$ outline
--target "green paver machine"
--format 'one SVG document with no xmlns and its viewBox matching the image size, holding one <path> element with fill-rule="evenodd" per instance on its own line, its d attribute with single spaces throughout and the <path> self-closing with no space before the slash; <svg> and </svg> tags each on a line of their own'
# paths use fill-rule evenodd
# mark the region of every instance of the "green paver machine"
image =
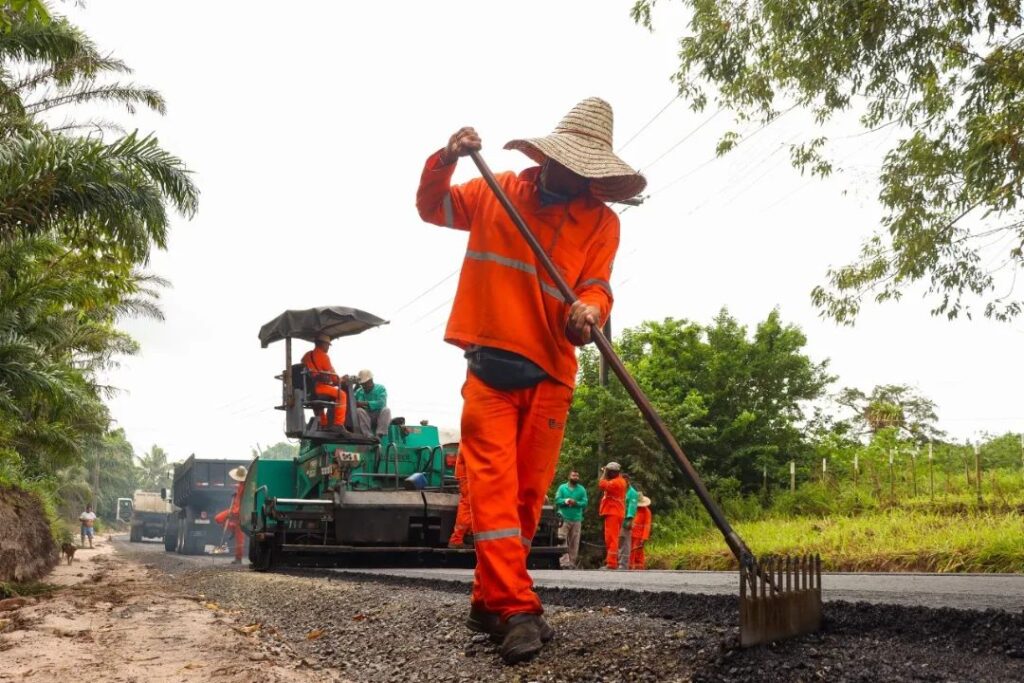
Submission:
<svg viewBox="0 0 1024 683">
<path fill-rule="evenodd" d="M 453 529 L 458 501 L 458 486 L 453 474 L 458 443 L 441 444 L 437 427 L 429 424 L 407 425 L 402 417 L 394 418 L 381 438 L 359 432 L 353 382 L 339 378 L 339 390 L 347 392 L 349 406 L 344 425 L 323 427 L 317 415 L 333 407 L 335 402 L 314 394 L 314 379 L 302 363 L 293 364 L 292 339 L 311 341 L 323 333 L 333 339 L 358 334 L 388 322 L 358 309 L 337 306 L 287 311 L 262 327 L 259 336 L 263 347 L 284 340 L 286 370 L 276 378 L 282 382 L 286 436 L 301 439 L 298 457 L 285 459 L 257 457 L 249 469 L 241 509 L 242 527 L 251 538 L 249 558 L 253 568 L 261 572 L 278 565 L 303 566 L 402 566 L 410 564 L 441 564 L 471 567 L 476 558 L 472 549 L 449 549 L 446 543 Z M 557 515 L 546 505 L 531 550 L 530 565 L 558 568 L 558 557 L 567 550 L 557 538 Z M 307 422 L 306 410 L 314 412 Z"/>
</svg>

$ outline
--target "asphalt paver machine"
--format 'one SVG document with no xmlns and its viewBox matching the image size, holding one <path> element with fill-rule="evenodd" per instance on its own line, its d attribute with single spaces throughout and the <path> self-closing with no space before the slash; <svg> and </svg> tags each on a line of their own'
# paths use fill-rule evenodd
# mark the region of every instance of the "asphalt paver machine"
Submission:
<svg viewBox="0 0 1024 683">
<path fill-rule="evenodd" d="M 286 436 L 300 440 L 299 456 L 285 459 L 257 457 L 248 472 L 241 509 L 242 528 L 250 537 L 250 565 L 262 572 L 277 566 L 393 566 L 424 565 L 473 566 L 474 550 L 447 548 L 447 541 L 453 529 L 458 501 L 458 486 L 453 474 L 458 443 L 440 443 L 438 428 L 424 421 L 413 426 L 397 416 L 380 438 L 359 432 L 352 382 L 339 378 L 339 389 L 348 393 L 348 410 L 344 425 L 323 427 L 317 415 L 333 406 L 333 402 L 313 393 L 314 379 L 302 363 L 293 363 L 292 339 L 311 341 L 321 334 L 333 339 L 362 333 L 388 322 L 358 309 L 334 306 L 287 311 L 262 327 L 259 336 L 263 348 L 282 340 L 285 348 L 285 371 L 276 378 L 281 381 Z M 557 536 L 557 517 L 552 507 L 546 506 L 530 553 L 530 566 L 558 568 L 558 557 L 567 550 Z"/>
</svg>

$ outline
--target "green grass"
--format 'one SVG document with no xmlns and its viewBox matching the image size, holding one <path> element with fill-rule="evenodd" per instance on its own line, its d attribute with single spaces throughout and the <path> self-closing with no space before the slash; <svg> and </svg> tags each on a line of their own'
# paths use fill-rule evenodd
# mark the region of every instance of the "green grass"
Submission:
<svg viewBox="0 0 1024 683">
<path fill-rule="evenodd" d="M 1007 572 L 1024 572 L 1024 516 L 1016 510 L 969 512 L 965 514 L 947 514 L 911 508 L 902 508 L 857 515 L 837 515 L 822 517 L 769 518 L 735 524 L 737 530 L 756 555 L 820 553 L 824 569 L 846 571 Z M 705 529 L 700 533 L 674 541 L 655 539 L 648 549 L 649 566 L 654 568 L 733 569 L 736 565 L 717 530 Z"/>
<path fill-rule="evenodd" d="M 0 582 L 0 599 L 4 599 L 12 597 L 29 597 L 46 595 L 60 588 L 56 585 L 40 582 L 31 581 L 22 583 Z"/>
</svg>

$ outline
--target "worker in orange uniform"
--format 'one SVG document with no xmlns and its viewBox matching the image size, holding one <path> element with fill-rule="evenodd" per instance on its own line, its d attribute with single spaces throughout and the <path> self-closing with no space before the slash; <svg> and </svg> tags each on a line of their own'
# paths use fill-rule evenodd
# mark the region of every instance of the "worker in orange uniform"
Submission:
<svg viewBox="0 0 1024 683">
<path fill-rule="evenodd" d="M 509 141 L 505 148 L 522 151 L 538 165 L 517 173 L 497 173 L 497 180 L 578 297 L 571 306 L 563 299 L 485 181 L 479 177 L 457 187 L 449 184 L 459 158 L 481 148 L 481 139 L 473 128 L 462 128 L 426 160 L 416 198 L 419 215 L 428 223 L 468 231 L 468 244 L 444 340 L 464 350 L 469 365 L 463 397 L 461 450 L 468 477 L 477 563 L 467 627 L 502 639 L 500 653 L 506 664 L 532 658 L 555 633 L 543 618 L 543 609 L 525 566 L 545 496 L 554 474 L 577 371 L 575 347 L 589 342 L 593 326 L 603 325 L 613 304 L 609 277 L 619 242 L 619 218 L 605 203 L 633 197 L 643 189 L 647 181 L 612 152 L 612 107 L 592 97 L 576 105 L 549 136 Z"/>
<path fill-rule="evenodd" d="M 302 357 L 302 363 L 307 368 L 314 383 L 314 393 L 316 397 L 336 402 L 328 410 L 319 414 L 319 421 L 321 428 L 330 425 L 344 426 L 347 410 L 347 393 L 340 385 L 342 380 L 335 371 L 327 352 L 331 344 L 331 338 L 323 333 L 315 338 L 315 347 Z"/>
<path fill-rule="evenodd" d="M 631 551 L 629 563 L 629 570 L 642 570 L 646 568 L 646 561 L 644 547 L 650 535 L 652 522 L 652 516 L 650 508 L 651 499 L 643 494 L 639 500 L 631 531 Z"/>
<path fill-rule="evenodd" d="M 472 518 L 470 504 L 470 494 L 464 459 L 460 451 L 456 454 L 455 473 L 459 488 L 459 498 L 454 529 L 448 541 L 448 548 L 465 548 L 465 534 L 472 531 Z"/>
<path fill-rule="evenodd" d="M 626 512 L 625 499 L 627 488 L 627 481 L 620 476 L 621 468 L 618 462 L 609 462 L 606 466 L 601 468 L 600 473 L 599 487 L 603 494 L 599 506 L 599 514 L 604 520 L 604 535 L 606 550 L 606 569 L 618 569 L 618 556 L 619 536 Z"/>
<path fill-rule="evenodd" d="M 236 489 L 229 508 L 218 513 L 214 519 L 217 524 L 225 527 L 225 533 L 233 533 L 235 544 L 235 557 L 231 564 L 241 564 L 244 552 L 245 536 L 240 524 L 240 507 L 243 494 L 244 484 L 247 474 L 247 467 L 239 466 L 228 472 L 229 477 L 237 482 Z"/>
</svg>

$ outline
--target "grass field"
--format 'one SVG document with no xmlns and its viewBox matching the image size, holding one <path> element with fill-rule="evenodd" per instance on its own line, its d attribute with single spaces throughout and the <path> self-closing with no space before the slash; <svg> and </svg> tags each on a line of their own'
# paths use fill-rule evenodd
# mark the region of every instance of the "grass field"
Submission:
<svg viewBox="0 0 1024 683">
<path fill-rule="evenodd" d="M 807 485 L 793 493 L 783 492 L 766 506 L 749 499 L 724 501 L 727 516 L 756 555 L 820 553 L 825 570 L 845 571 L 1024 572 L 1024 493 L 1019 472 L 993 475 L 980 506 L 975 492 L 960 482 L 931 498 L 927 493 L 895 499 L 866 487 Z M 700 509 L 693 506 L 657 521 L 647 553 L 650 568 L 693 569 L 733 569 L 736 565 L 722 538 Z"/>
</svg>

